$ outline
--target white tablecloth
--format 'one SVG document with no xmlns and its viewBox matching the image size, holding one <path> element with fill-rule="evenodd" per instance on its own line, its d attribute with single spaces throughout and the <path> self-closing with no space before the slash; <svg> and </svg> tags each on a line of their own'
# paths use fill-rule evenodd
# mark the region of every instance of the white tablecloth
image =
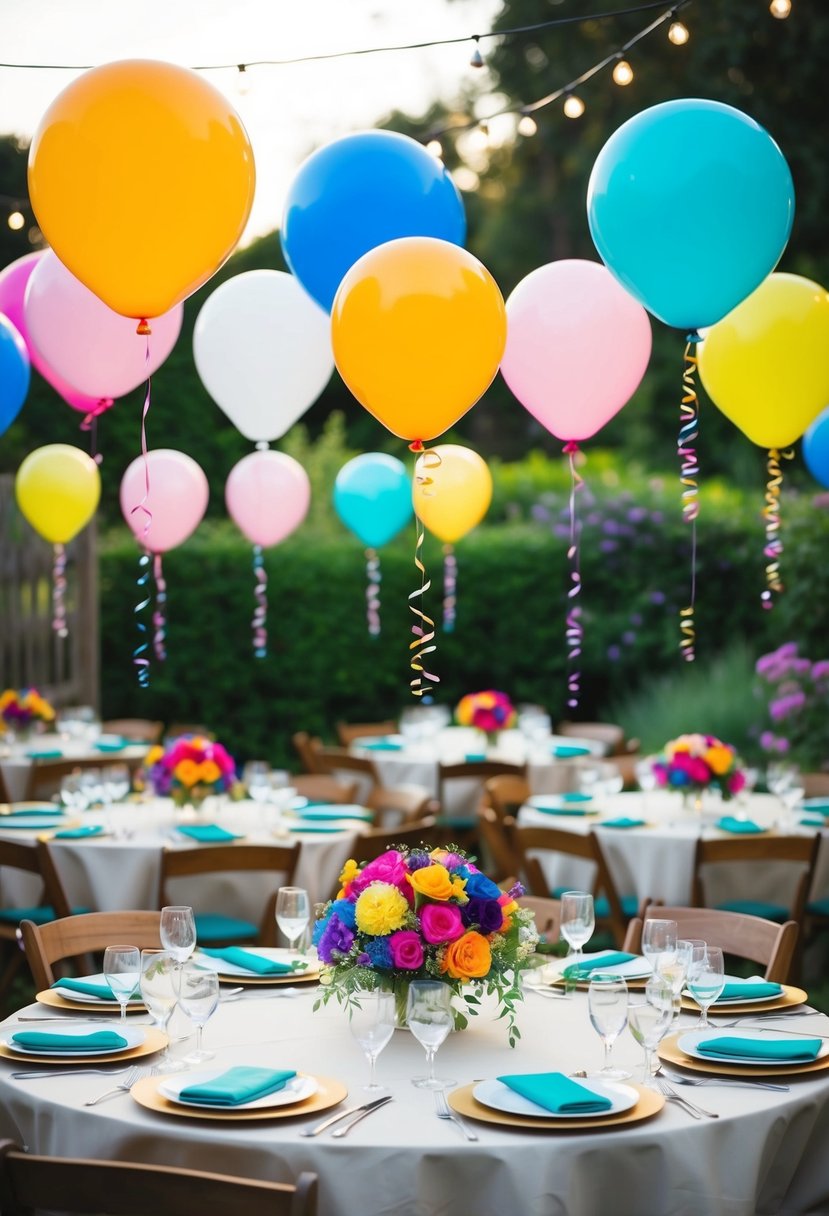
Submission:
<svg viewBox="0 0 829 1216">
<path fill-rule="evenodd" d="M 442 1216 L 451 1213 L 522 1216 L 814 1216 L 829 1211 L 829 1167 L 825 1153 L 829 1128 L 829 1072 L 792 1080 L 790 1093 L 709 1087 L 681 1091 L 721 1117 L 697 1120 L 670 1103 L 653 1120 L 606 1132 L 525 1132 L 477 1122 L 478 1143 L 465 1142 L 456 1127 L 436 1118 L 431 1093 L 412 1087 L 409 1078 L 424 1071 L 424 1051 L 407 1031 L 397 1031 L 378 1060 L 378 1080 L 390 1087 L 395 1099 L 340 1140 L 301 1137 L 300 1129 L 324 1115 L 237 1125 L 172 1117 L 140 1108 L 126 1093 L 89 1109 L 82 1102 L 106 1088 L 109 1078 L 93 1075 L 15 1082 L 10 1074 L 23 1065 L 0 1060 L 0 1134 L 13 1137 L 37 1152 L 139 1160 L 287 1181 L 308 1169 L 320 1175 L 320 1212 L 330 1216 Z M 293 996 L 268 995 L 261 993 L 222 1005 L 205 1029 L 205 1044 L 217 1050 L 216 1066 L 244 1063 L 290 1068 L 340 1079 L 358 1102 L 369 1067 L 349 1033 L 347 1017 L 336 1004 L 312 1013 L 313 993 Z M 597 1068 L 602 1057 L 599 1038 L 590 1028 L 585 994 L 555 1001 L 528 994 L 519 1015 L 523 1039 L 513 1052 L 507 1045 L 504 1023 L 493 1020 L 489 1008 L 465 1031 L 450 1036 L 437 1054 L 437 1071 L 462 1085 L 508 1072 Z M 639 1071 L 642 1053 L 626 1031 L 614 1047 L 614 1062 Z M 829 1019 L 798 1019 L 798 1026 L 829 1033 Z"/>
<path fill-rule="evenodd" d="M 27 784 L 33 760 L 27 753 L 58 752 L 62 754 L 49 757 L 55 760 L 63 759 L 77 761 L 78 765 L 107 758 L 113 764 L 126 761 L 134 761 L 143 757 L 149 748 L 146 744 L 137 744 L 110 751 L 97 749 L 87 740 L 67 740 L 58 735 L 36 735 L 25 742 L 17 743 L 0 756 L 0 766 L 10 799 L 15 802 L 25 798 Z"/>
</svg>

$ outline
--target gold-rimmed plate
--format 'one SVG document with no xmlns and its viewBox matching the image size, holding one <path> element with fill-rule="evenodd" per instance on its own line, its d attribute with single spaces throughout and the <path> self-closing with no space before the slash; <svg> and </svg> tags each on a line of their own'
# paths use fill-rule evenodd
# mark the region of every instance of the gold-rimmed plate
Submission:
<svg viewBox="0 0 829 1216">
<path fill-rule="evenodd" d="M 640 1085 L 630 1085 L 640 1095 L 635 1105 L 624 1112 L 609 1115 L 567 1119 L 531 1117 L 493 1109 L 478 1102 L 474 1096 L 475 1083 L 448 1092 L 446 1096 L 451 1108 L 460 1115 L 488 1123 L 531 1130 L 560 1131 L 605 1131 L 643 1121 L 653 1117 L 666 1105 L 664 1096 Z"/>
<path fill-rule="evenodd" d="M 252 986 L 265 985 L 293 985 L 301 983 L 318 983 L 322 968 L 318 960 L 308 960 L 307 970 L 281 973 L 273 975 L 261 975 L 246 971 L 240 966 L 228 963 L 224 960 L 199 952 L 194 956 L 198 963 L 217 972 L 220 984 Z M 282 962 L 297 957 L 284 948 L 244 947 L 246 952 L 266 959 L 271 958 Z"/>
<path fill-rule="evenodd" d="M 693 1058 L 679 1048 L 678 1041 L 683 1031 L 663 1039 L 658 1049 L 658 1055 L 664 1062 L 676 1065 L 689 1071 L 726 1076 L 747 1076 L 752 1077 L 797 1075 L 822 1072 L 829 1069 L 829 1055 L 803 1063 L 758 1065 L 754 1064 L 738 1064 L 715 1060 L 705 1061 Z"/>
<path fill-rule="evenodd" d="M 102 1014 L 117 1018 L 120 1013 L 120 1008 L 117 1002 L 109 1002 L 71 999 L 52 989 L 47 989 L 36 994 L 36 999 L 39 1003 L 50 1007 L 86 1013 L 94 1016 Z M 146 1007 L 143 1002 L 135 1001 L 127 1004 L 127 1016 L 133 1013 L 147 1013 Z"/>
<path fill-rule="evenodd" d="M 24 1061 L 29 1064 L 59 1064 L 66 1067 L 76 1065 L 80 1067 L 91 1062 L 102 1062 L 106 1063 L 134 1059 L 153 1054 L 168 1046 L 168 1036 L 154 1027 L 146 1027 L 142 1043 L 117 1052 L 72 1054 L 68 1053 L 57 1053 L 53 1054 L 25 1052 L 16 1050 L 7 1044 L 0 1042 L 0 1058 Z"/>
<path fill-rule="evenodd" d="M 789 1008 L 805 1003 L 808 998 L 808 993 L 804 990 L 793 986 L 783 985 L 783 991 L 780 996 L 771 998 L 761 1001 L 731 1001 L 719 1004 L 714 1004 L 709 1007 L 709 1016 L 728 1016 L 732 1014 L 763 1012 Z M 690 997 L 682 996 L 682 1008 L 692 1012 L 699 1012 L 700 1007 Z"/>
<path fill-rule="evenodd" d="M 317 1084 L 317 1090 L 309 1097 L 292 1105 L 253 1109 L 247 1109 L 190 1107 L 175 1103 L 162 1095 L 160 1086 L 171 1077 L 147 1077 L 139 1081 L 131 1088 L 130 1093 L 134 1100 L 144 1108 L 164 1114 L 182 1118 L 243 1122 L 247 1121 L 297 1118 L 329 1109 L 343 1101 L 347 1095 L 347 1088 L 340 1082 L 332 1078 L 309 1074 Z"/>
</svg>

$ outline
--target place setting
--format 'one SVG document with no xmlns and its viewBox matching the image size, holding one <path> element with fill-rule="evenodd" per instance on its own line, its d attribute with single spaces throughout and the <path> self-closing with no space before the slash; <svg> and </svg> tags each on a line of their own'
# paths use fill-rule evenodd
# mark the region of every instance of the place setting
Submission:
<svg viewBox="0 0 829 1216">
<path fill-rule="evenodd" d="M 181 1118 L 244 1121 L 293 1118 L 329 1109 L 344 1100 L 348 1091 L 342 1083 L 332 1078 L 301 1073 L 288 1069 L 271 1069 L 256 1065 L 239 1064 L 228 1068 L 213 1068 L 190 1072 L 183 1078 L 167 1076 L 141 1078 L 130 1090 L 133 1100 L 147 1109 Z"/>
<path fill-rule="evenodd" d="M 647 940 L 643 932 L 643 955 L 611 949 L 602 950 L 585 956 L 581 949 L 591 939 L 595 926 L 594 898 L 590 892 L 566 891 L 561 894 L 561 910 L 560 933 L 573 952 L 565 958 L 546 963 L 534 972 L 527 986 L 543 992 L 550 988 L 588 988 L 593 974 L 600 971 L 613 973 L 622 977 L 631 986 L 643 986 L 652 973 L 652 963 L 647 956 Z"/>
</svg>

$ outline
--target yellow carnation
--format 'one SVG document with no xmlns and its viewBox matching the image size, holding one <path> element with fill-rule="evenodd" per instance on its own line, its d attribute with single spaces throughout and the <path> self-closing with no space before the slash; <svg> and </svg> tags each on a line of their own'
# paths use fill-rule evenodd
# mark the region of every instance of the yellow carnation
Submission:
<svg viewBox="0 0 829 1216">
<path fill-rule="evenodd" d="M 409 881 L 415 892 L 425 896 L 430 899 L 443 902 L 448 901 L 456 892 L 449 872 L 444 865 L 434 864 L 417 870 L 412 874 L 407 875 Z"/>
<path fill-rule="evenodd" d="M 409 908 L 408 902 L 398 888 L 389 883 L 375 882 L 365 889 L 358 898 L 355 907 L 356 925 L 360 931 L 373 936 L 385 936 L 401 928 L 405 921 Z"/>
<path fill-rule="evenodd" d="M 159 745 L 155 745 L 147 753 L 144 763 L 146 767 L 151 767 L 157 763 L 162 757 L 164 754 L 164 749 Z"/>
</svg>

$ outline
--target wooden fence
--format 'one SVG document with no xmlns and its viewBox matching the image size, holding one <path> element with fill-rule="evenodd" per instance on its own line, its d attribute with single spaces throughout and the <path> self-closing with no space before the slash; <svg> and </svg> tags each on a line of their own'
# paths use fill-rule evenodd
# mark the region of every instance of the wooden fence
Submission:
<svg viewBox="0 0 829 1216">
<path fill-rule="evenodd" d="M 94 519 L 67 548 L 66 614 L 69 637 L 58 639 L 52 627 L 52 547 L 37 535 L 19 513 L 14 496 L 14 478 L 10 475 L 0 475 L 0 688 L 35 687 L 56 705 L 99 705 L 99 645 L 97 553 Z"/>
</svg>

